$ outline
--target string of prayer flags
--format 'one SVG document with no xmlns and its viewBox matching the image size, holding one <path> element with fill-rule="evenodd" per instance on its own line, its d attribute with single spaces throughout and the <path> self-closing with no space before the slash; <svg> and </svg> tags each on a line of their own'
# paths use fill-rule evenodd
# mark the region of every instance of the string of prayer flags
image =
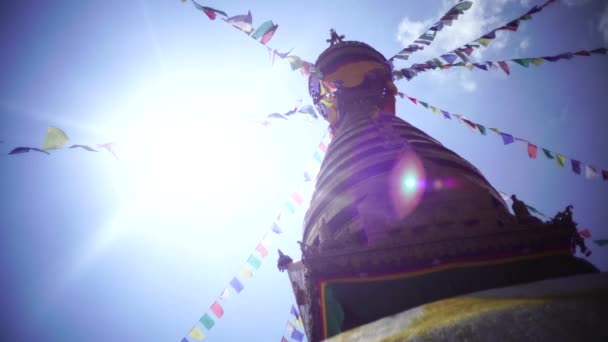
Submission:
<svg viewBox="0 0 608 342">
<path fill-rule="evenodd" d="M 562 60 L 570 60 L 578 56 L 583 56 L 587 57 L 593 54 L 607 54 L 608 48 L 603 47 L 591 50 L 582 50 L 574 52 L 568 52 L 562 53 L 552 56 L 548 56 L 524 58 L 519 58 L 507 60 L 495 61 L 486 61 L 477 63 L 463 62 L 453 63 L 453 55 L 444 55 L 440 56 L 449 64 L 438 65 L 437 63 L 415 64 L 415 69 L 408 69 L 394 70 L 393 75 L 398 79 L 405 77 L 409 80 L 420 73 L 430 70 L 438 69 L 446 70 L 455 67 L 464 67 L 470 70 L 479 69 L 486 71 L 493 69 L 497 69 L 496 64 L 508 75 L 510 75 L 510 69 L 507 62 L 514 63 L 523 67 L 528 68 L 531 64 L 535 66 L 541 66 L 545 61 L 554 62 Z"/>
<path fill-rule="evenodd" d="M 472 54 L 473 50 L 478 48 L 481 46 L 487 47 L 496 37 L 496 31 L 503 30 L 513 32 L 517 31 L 518 28 L 521 21 L 531 19 L 533 13 L 534 15 L 556 0 L 548 0 L 541 6 L 536 5 L 526 13 L 511 21 L 506 24 L 495 29 L 485 34 L 471 42 L 462 46 L 443 55 L 442 58 L 447 57 L 451 60 L 455 56 L 461 59 L 465 67 L 474 67 L 469 62 L 468 56 Z M 407 68 L 399 70 L 395 70 L 393 73 L 396 79 L 405 78 L 409 80 L 416 76 L 418 72 L 429 70 L 427 68 L 435 69 L 442 66 L 437 63 L 438 58 L 434 58 L 423 63 L 414 64 Z M 452 62 L 447 62 L 451 64 Z"/>
<path fill-rule="evenodd" d="M 389 59 L 391 62 L 395 59 L 400 59 L 405 60 L 409 59 L 409 56 L 417 51 L 424 49 L 424 46 L 430 46 L 434 40 L 437 34 L 437 32 L 442 30 L 444 26 L 451 26 L 454 20 L 458 19 L 459 15 L 463 14 L 466 10 L 470 9 L 472 5 L 472 1 L 461 1 L 448 11 L 436 22 L 413 42 Z"/>
<path fill-rule="evenodd" d="M 208 330 L 209 330 L 215 325 L 215 321 L 213 319 L 209 314 L 205 313 L 199 320 L 200 323 Z"/>
<path fill-rule="evenodd" d="M 198 326 L 194 326 L 190 332 L 188 336 L 198 341 L 202 341 L 205 337 L 205 336 Z M 184 341 L 187 342 L 189 341 L 185 338 L 181 341 L 184 342 Z"/>
<path fill-rule="evenodd" d="M 300 342 L 304 340 L 305 334 L 301 331 L 292 323 L 291 318 L 287 320 L 285 330 L 283 335 L 281 341 L 290 341 L 294 340 Z M 303 326 L 300 315 L 295 305 L 292 304 L 289 314 L 293 316 L 300 327 L 304 327 Z"/>
<path fill-rule="evenodd" d="M 220 299 L 226 301 L 224 300 L 228 300 L 229 296 L 229 293 L 228 288 L 225 288 L 222 292 L 219 297 Z"/>
<path fill-rule="evenodd" d="M 240 282 L 238 278 L 234 277 L 230 282 L 230 286 L 237 292 L 237 294 L 241 292 L 244 288 L 243 284 Z"/>
<path fill-rule="evenodd" d="M 542 148 L 543 152 L 548 159 L 554 159 L 559 167 L 565 168 L 567 160 L 570 160 L 571 168 L 572 172 L 578 175 L 582 175 L 584 167 L 586 179 L 594 179 L 599 178 L 598 168 L 582 162 L 580 160 L 566 157 L 565 155 Z M 407 97 L 413 104 L 419 104 L 435 113 L 439 110 L 447 120 L 452 116 L 456 117 L 459 121 L 475 131 L 479 131 L 482 135 L 486 135 L 486 127 L 467 119 L 462 115 L 458 114 L 451 114 L 447 112 L 418 99 L 409 96 L 401 92 L 398 92 L 399 97 L 403 98 Z M 532 159 L 536 159 L 538 152 L 538 146 L 524 139 L 515 137 L 509 133 L 503 132 L 497 128 L 488 128 L 501 137 L 504 145 L 513 144 L 516 140 L 526 144 L 528 156 Z M 608 181 L 608 169 L 602 169 L 602 177 L 604 181 Z M 534 210 L 534 208 L 528 208 Z"/>
<path fill-rule="evenodd" d="M 109 142 L 108 143 L 98 144 L 97 147 L 106 149 L 108 151 L 118 160 L 119 159 L 117 154 L 113 143 Z"/>
<path fill-rule="evenodd" d="M 247 261 L 252 268 L 258 270 L 261 265 L 261 261 L 252 254 L 252 256 L 251 254 L 247 260 Z"/>
<path fill-rule="evenodd" d="M 217 318 L 221 318 L 223 316 L 224 312 L 223 307 L 216 301 L 215 301 L 210 308 L 211 310 Z"/>
</svg>

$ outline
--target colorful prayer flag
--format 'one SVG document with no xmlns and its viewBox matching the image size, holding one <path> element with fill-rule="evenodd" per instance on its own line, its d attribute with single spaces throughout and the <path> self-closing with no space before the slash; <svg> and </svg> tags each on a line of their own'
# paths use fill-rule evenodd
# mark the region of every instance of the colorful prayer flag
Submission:
<svg viewBox="0 0 608 342">
<path fill-rule="evenodd" d="M 198 326 L 194 326 L 190 332 L 189 333 L 189 337 L 190 337 L 196 340 L 201 341 L 205 338 L 205 336 Z"/>
<path fill-rule="evenodd" d="M 304 181 L 307 182 L 312 180 L 309 174 L 308 175 L 308 171 L 305 171 L 304 174 Z"/>
<path fill-rule="evenodd" d="M 501 69 L 508 75 L 510 75 L 510 73 L 508 65 L 505 61 L 498 61 L 498 63 Z"/>
<path fill-rule="evenodd" d="M 486 135 L 486 129 L 483 125 L 477 124 L 476 125 L 478 129 L 482 135 Z"/>
<path fill-rule="evenodd" d="M 585 174 L 586 178 L 590 179 L 594 178 L 599 177 L 599 174 L 597 170 L 593 167 L 589 165 L 585 165 Z"/>
<path fill-rule="evenodd" d="M 291 335 L 291 338 L 299 342 L 301 342 L 303 340 L 304 336 L 304 334 L 298 330 L 296 329 L 294 329 Z"/>
<path fill-rule="evenodd" d="M 407 96 L 409 100 L 413 102 L 415 104 L 417 104 L 417 99 L 412 97 Z"/>
<path fill-rule="evenodd" d="M 554 159 L 554 156 L 550 153 L 552 152 L 544 148 L 542 148 L 542 149 L 544 153 L 548 159 Z"/>
<path fill-rule="evenodd" d="M 443 110 L 441 110 L 441 112 L 446 119 L 451 119 L 451 117 L 449 113 Z"/>
<path fill-rule="evenodd" d="M 556 153 L 556 160 L 558 164 L 560 167 L 564 167 L 565 165 L 566 157 L 558 153 Z"/>
<path fill-rule="evenodd" d="M 229 297 L 229 292 L 228 288 L 225 288 L 222 292 L 219 297 L 223 300 L 227 300 Z"/>
<path fill-rule="evenodd" d="M 253 275 L 252 271 L 248 268 L 246 267 L 248 266 L 243 266 L 240 271 L 241 275 L 242 275 L 247 278 L 251 278 Z"/>
<path fill-rule="evenodd" d="M 209 316 L 206 312 L 199 320 L 200 323 L 208 330 L 210 330 L 215 324 L 215 323 L 211 316 Z"/>
<path fill-rule="evenodd" d="M 530 158 L 537 158 L 537 146 L 530 143 L 528 143 L 528 154 Z"/>
<path fill-rule="evenodd" d="M 234 277 L 230 282 L 230 284 L 232 287 L 237 293 L 237 294 L 241 292 L 244 288 L 243 284 L 240 282 L 238 278 Z"/>
<path fill-rule="evenodd" d="M 257 245 L 256 250 L 257 251 L 258 251 L 263 258 L 267 256 L 268 255 L 268 251 L 265 246 L 260 243 L 260 244 Z"/>
<path fill-rule="evenodd" d="M 512 135 L 506 133 L 500 132 L 500 134 L 502 138 L 505 145 L 510 144 L 514 142 L 514 139 Z"/>
<path fill-rule="evenodd" d="M 252 256 L 251 254 L 247 260 L 247 261 L 251 267 L 257 270 L 261 265 L 261 261 L 258 259 L 252 254 Z"/>
<path fill-rule="evenodd" d="M 207 15 L 210 20 L 215 20 L 217 14 L 219 14 L 223 16 L 228 17 L 228 16 L 225 12 L 210 7 L 199 5 L 196 1 L 192 0 L 193 3 L 195 7 L 196 8 L 202 11 Z"/>
<path fill-rule="evenodd" d="M 589 229 L 586 228 L 584 229 L 579 230 L 579 234 L 585 238 L 590 238 L 591 236 L 591 231 L 590 233 Z"/>
<path fill-rule="evenodd" d="M 292 214 L 294 213 L 296 208 L 295 208 L 291 202 L 292 201 L 286 201 L 285 207 L 291 215 Z"/>
<path fill-rule="evenodd" d="M 315 151 L 313 155 L 313 157 L 316 161 L 320 163 L 322 162 L 322 158 L 320 154 L 319 155 L 318 151 Z"/>
<path fill-rule="evenodd" d="M 428 103 L 421 101 L 419 101 L 420 104 L 424 106 L 424 107 L 428 109 L 429 108 L 428 105 L 429 107 Z"/>
<path fill-rule="evenodd" d="M 260 40 L 260 43 L 265 45 L 266 44 L 271 40 L 279 25 L 278 24 L 274 24 L 271 29 L 264 34 Z"/>
<path fill-rule="evenodd" d="M 296 319 L 300 317 L 300 315 L 297 309 L 293 303 L 291 307 L 290 313 L 293 314 Z"/>
<path fill-rule="evenodd" d="M 251 34 L 251 38 L 256 39 L 256 40 L 260 38 L 274 26 L 274 23 L 270 20 L 263 23 Z"/>
<path fill-rule="evenodd" d="M 572 169 L 573 172 L 580 175 L 581 173 L 581 162 L 577 160 L 571 159 L 571 163 Z"/>
<path fill-rule="evenodd" d="M 210 308 L 212 312 L 216 315 L 217 318 L 221 318 L 223 316 L 224 312 L 224 311 L 221 305 L 216 301 L 215 301 Z"/>
<path fill-rule="evenodd" d="M 249 35 L 253 30 L 252 23 L 252 15 L 250 10 L 247 15 L 239 15 L 228 18 L 226 21 L 245 33 Z"/>
<path fill-rule="evenodd" d="M 42 148 L 44 150 L 58 149 L 63 148 L 69 139 L 65 132 L 56 127 L 50 126 L 47 129 L 47 134 L 45 138 Z"/>
<path fill-rule="evenodd" d="M 513 59 L 512 61 L 522 66 L 527 68 L 529 66 L 530 62 L 530 60 L 525 58 L 523 59 Z"/>
</svg>

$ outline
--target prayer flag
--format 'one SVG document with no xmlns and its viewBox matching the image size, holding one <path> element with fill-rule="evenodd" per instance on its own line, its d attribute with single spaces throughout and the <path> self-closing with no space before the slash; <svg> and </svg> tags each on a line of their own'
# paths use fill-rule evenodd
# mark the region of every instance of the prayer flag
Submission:
<svg viewBox="0 0 608 342">
<path fill-rule="evenodd" d="M 241 275 L 242 275 L 247 278 L 251 278 L 253 275 L 252 271 L 248 268 L 246 267 L 248 266 L 243 266 L 240 271 Z"/>
<path fill-rule="evenodd" d="M 608 170 L 606 170 L 602 169 L 602 176 L 603 180 L 608 181 Z"/>
<path fill-rule="evenodd" d="M 227 288 L 223 290 L 219 297 L 223 300 L 227 300 L 229 297 L 229 293 L 228 288 Z"/>
<path fill-rule="evenodd" d="M 451 117 L 449 113 L 443 110 L 441 110 L 441 112 L 446 119 L 451 119 Z"/>
<path fill-rule="evenodd" d="M 58 149 L 63 148 L 69 139 L 65 132 L 56 127 L 50 126 L 47 129 L 47 134 L 44 142 L 42 148 L 43 150 Z"/>
<path fill-rule="evenodd" d="M 530 60 L 525 58 L 523 59 L 513 59 L 512 61 L 522 66 L 527 68 L 529 66 L 530 62 Z"/>
<path fill-rule="evenodd" d="M 283 336 L 281 340 L 281 342 L 290 342 Z"/>
<path fill-rule="evenodd" d="M 221 318 L 223 316 L 224 312 L 224 311 L 221 305 L 216 301 L 215 301 L 210 308 L 212 312 L 216 315 L 217 318 Z"/>
<path fill-rule="evenodd" d="M 558 153 L 556 153 L 556 160 L 558 164 L 560 167 L 564 167 L 565 165 L 566 157 Z"/>
<path fill-rule="evenodd" d="M 499 129 L 495 128 L 491 128 L 489 129 L 495 132 L 495 133 L 500 134 L 500 133 Z"/>
<path fill-rule="evenodd" d="M 508 65 L 505 61 L 499 61 L 497 62 L 503 71 L 508 75 L 510 75 L 510 73 Z"/>
<path fill-rule="evenodd" d="M 115 150 L 114 145 L 114 144 L 110 142 L 108 143 L 98 144 L 97 147 L 103 148 L 110 152 L 117 160 L 119 159 Z"/>
<path fill-rule="evenodd" d="M 37 151 L 45 154 L 50 155 L 50 153 L 44 150 L 36 148 L 24 147 L 18 147 L 16 148 L 15 148 L 8 153 L 10 155 L 26 153 L 30 151 Z"/>
<path fill-rule="evenodd" d="M 417 99 L 412 97 L 407 96 L 409 100 L 413 102 L 415 104 L 417 104 Z"/>
<path fill-rule="evenodd" d="M 93 152 L 98 152 L 98 151 L 88 146 L 84 145 L 80 145 L 76 144 L 78 145 L 73 145 L 69 147 L 70 149 L 77 148 L 81 148 L 88 151 Z"/>
<path fill-rule="evenodd" d="M 244 288 L 242 284 L 238 279 L 239 278 L 234 277 L 230 282 L 230 284 L 232 287 L 237 293 L 237 294 L 241 292 Z"/>
<path fill-rule="evenodd" d="M 274 34 L 278 28 L 278 24 L 274 24 L 271 29 L 264 34 L 260 41 L 260 43 L 265 44 L 267 44 L 272 38 Z"/>
<path fill-rule="evenodd" d="M 476 124 L 471 121 L 467 119 L 464 119 L 463 117 L 462 121 L 463 121 L 471 128 L 476 131 L 477 131 L 477 127 Z"/>
<path fill-rule="evenodd" d="M 296 307 L 292 304 L 291 308 L 290 313 L 294 315 L 295 318 L 296 316 L 296 319 L 300 317 L 300 315 Z"/>
<path fill-rule="evenodd" d="M 322 141 L 319 145 L 319 150 L 320 150 L 325 153 L 326 151 L 327 153 L 327 147 Z"/>
<path fill-rule="evenodd" d="M 267 233 L 262 240 L 261 244 L 266 247 L 269 247 L 272 243 L 272 235 L 268 233 Z"/>
<path fill-rule="evenodd" d="M 188 336 L 194 339 L 199 341 L 203 340 L 205 336 L 198 326 L 194 326 L 190 332 Z"/>
<path fill-rule="evenodd" d="M 430 107 L 433 113 L 438 114 L 439 114 L 439 112 L 437 108 L 431 105 Z"/>
<path fill-rule="evenodd" d="M 308 175 L 308 171 L 305 171 L 304 174 L 304 181 L 306 182 L 311 181 L 311 178 L 309 174 Z"/>
<path fill-rule="evenodd" d="M 482 37 L 474 41 L 477 42 L 485 47 L 487 47 L 491 41 L 491 39 Z"/>
<path fill-rule="evenodd" d="M 580 175 L 581 173 L 581 162 L 577 160 L 571 159 L 571 163 L 572 169 L 573 172 Z"/>
<path fill-rule="evenodd" d="M 210 316 L 206 313 L 200 318 L 199 322 L 208 330 L 210 330 L 215 324 L 215 323 L 211 316 Z"/>
<path fill-rule="evenodd" d="M 531 57 L 530 62 L 536 66 L 538 66 L 544 63 L 544 60 L 541 58 L 532 58 Z"/>
<path fill-rule="evenodd" d="M 590 233 L 589 229 L 586 228 L 584 229 L 579 230 L 579 234 L 585 238 L 590 238 L 591 236 L 591 231 Z"/>
<path fill-rule="evenodd" d="M 228 18 L 226 21 L 245 33 L 249 35 L 253 30 L 252 23 L 252 19 L 251 10 L 250 12 L 249 10 L 247 15 L 239 15 Z"/>
<path fill-rule="evenodd" d="M 296 329 L 294 329 L 291 335 L 291 338 L 299 342 L 301 342 L 303 340 L 304 336 L 304 334 L 298 330 Z"/>
<path fill-rule="evenodd" d="M 268 254 L 268 252 L 264 245 L 262 245 L 261 243 L 257 245 L 256 250 L 257 251 L 258 251 L 263 258 L 267 256 Z"/>
<path fill-rule="evenodd" d="M 301 317 L 300 317 L 298 318 L 297 318 L 295 322 L 301 327 L 303 327 L 303 323 Z"/>
<path fill-rule="evenodd" d="M 445 60 L 447 63 L 451 64 L 455 62 L 458 57 L 454 54 L 443 54 L 445 55 L 441 55 L 441 58 Z"/>
<path fill-rule="evenodd" d="M 282 232 L 282 230 L 276 222 L 274 222 L 272 226 L 272 231 L 278 234 L 281 234 Z"/>
<path fill-rule="evenodd" d="M 477 124 L 476 125 L 478 129 L 482 135 L 486 135 L 486 129 L 483 125 Z"/>
<path fill-rule="evenodd" d="M 261 265 L 261 261 L 258 259 L 252 254 L 253 255 L 250 255 L 247 261 L 252 267 L 253 268 L 257 270 Z"/>
<path fill-rule="evenodd" d="M 428 103 L 421 101 L 419 101 L 420 104 L 424 106 L 424 107 L 428 109 L 429 107 L 428 108 Z"/>
<path fill-rule="evenodd" d="M 318 151 L 315 151 L 313 155 L 313 157 L 316 161 L 320 163 L 322 162 L 322 158 L 320 154 L 319 155 Z"/>
<path fill-rule="evenodd" d="M 554 156 L 550 153 L 552 152 L 544 148 L 542 148 L 542 149 L 544 153 L 548 159 L 554 159 Z"/>
<path fill-rule="evenodd" d="M 530 143 L 528 143 L 528 154 L 530 158 L 537 158 L 537 146 Z"/>
<path fill-rule="evenodd" d="M 274 26 L 274 24 L 271 19 L 261 24 L 251 35 L 252 38 L 256 40 L 260 38 Z"/>
<path fill-rule="evenodd" d="M 303 200 L 300 194 L 296 191 L 294 191 L 291 195 L 291 197 L 297 205 L 301 205 L 303 201 Z M 315 153 L 316 155 L 316 152 Z"/>
<path fill-rule="evenodd" d="M 608 239 L 602 239 L 598 240 L 593 240 L 595 244 L 596 243 L 599 247 L 600 246 L 608 245 Z"/>
<path fill-rule="evenodd" d="M 285 207 L 289 212 L 289 213 L 293 214 L 294 213 L 296 208 L 295 208 L 291 202 L 292 201 L 286 201 Z"/>
<path fill-rule="evenodd" d="M 294 70 L 298 69 L 304 65 L 304 62 L 300 57 L 296 56 L 286 56 L 285 59 L 287 59 L 291 66 L 291 69 Z"/>
<path fill-rule="evenodd" d="M 500 134 L 501 134 L 504 144 L 506 145 L 514 142 L 514 139 L 512 135 L 505 133 L 501 132 Z"/>
<path fill-rule="evenodd" d="M 599 177 L 599 175 L 597 171 L 594 167 L 587 165 L 585 165 L 585 174 L 586 178 L 591 179 L 597 177 Z"/>
</svg>

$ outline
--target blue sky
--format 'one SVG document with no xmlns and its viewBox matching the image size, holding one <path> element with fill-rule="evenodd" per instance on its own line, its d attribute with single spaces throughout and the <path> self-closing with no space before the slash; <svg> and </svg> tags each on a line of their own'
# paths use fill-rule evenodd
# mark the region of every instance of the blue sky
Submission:
<svg viewBox="0 0 608 342">
<path fill-rule="evenodd" d="M 263 127 L 254 123 L 270 113 L 287 111 L 299 97 L 309 104 L 305 80 L 280 59 L 271 67 L 266 49 L 221 21 L 210 21 L 189 3 L 140 1 L 103 1 L 7 2 L 1 4 L 0 54 L 0 154 L 18 146 L 42 146 L 47 125 L 63 128 L 73 143 L 115 142 L 121 160 L 116 160 L 109 154 L 63 149 L 46 156 L 36 153 L 0 157 L 2 204 L 0 217 L 0 272 L 3 308 L 0 333 L 12 338 L 71 341 L 145 340 L 150 341 L 180 340 L 223 290 L 265 234 L 290 193 L 301 185 L 302 176 L 327 126 L 297 118 Z M 515 135 L 600 168 L 608 168 L 607 137 L 607 57 L 595 55 L 525 69 L 511 65 L 512 74 L 461 69 L 425 73 L 411 81 L 397 81 L 399 90 L 451 112 Z M 514 194 L 551 216 L 571 203 L 575 208 L 575 220 L 598 238 L 606 238 L 608 183 L 588 180 L 543 158 L 530 160 L 522 143 L 505 146 L 497 135 L 482 136 L 453 121 L 444 120 L 419 106 L 398 100 L 398 115 L 431 135 L 478 167 L 498 190 Z M 252 10 L 255 25 L 271 18 L 280 27 L 269 45 L 313 61 L 323 49 L 331 26 L 349 39 L 368 42 L 387 56 L 394 54 L 455 3 L 407 1 L 362 2 L 338 1 L 278 2 L 213 1 L 205 4 L 235 15 Z M 225 315 L 207 335 L 209 340 L 230 341 L 246 338 L 257 341 L 280 341 L 294 298 L 286 275 L 276 271 L 276 246 L 296 258 L 305 205 L 285 221 L 285 234 L 275 237 L 271 254 L 239 295 L 224 303 Z M 495 42 L 476 56 L 484 60 L 542 56 L 608 45 L 608 5 L 603 1 L 559 1 L 520 26 L 518 33 L 500 32 Z M 454 26 L 441 32 L 434 44 L 411 61 L 423 61 L 468 42 L 514 18 L 539 1 L 478 1 Z M 608 270 L 608 249 L 591 245 L 593 263 Z M 310 183 L 301 188 L 305 196 L 312 192 Z"/>
</svg>

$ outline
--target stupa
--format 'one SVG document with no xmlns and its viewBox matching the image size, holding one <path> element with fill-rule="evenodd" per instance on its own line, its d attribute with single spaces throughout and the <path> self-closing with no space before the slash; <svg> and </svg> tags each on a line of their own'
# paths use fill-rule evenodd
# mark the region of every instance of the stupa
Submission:
<svg viewBox="0 0 608 342">
<path fill-rule="evenodd" d="M 511 214 L 505 201 L 477 168 L 433 138 L 396 115 L 395 106 L 397 91 L 391 76 L 392 65 L 383 55 L 365 43 L 345 40 L 332 32 L 331 46 L 321 53 L 315 64 L 319 72 L 309 78 L 309 92 L 318 111 L 329 123 L 333 138 L 316 180 L 316 187 L 303 223 L 302 256 L 301 261 L 285 263 L 308 338 L 312 341 L 318 341 L 415 307 L 473 292 L 598 271 L 595 267 L 583 259 L 574 256 L 574 249 L 580 242 L 570 207 L 549 222 L 544 222 L 521 210 Z"/>
</svg>

